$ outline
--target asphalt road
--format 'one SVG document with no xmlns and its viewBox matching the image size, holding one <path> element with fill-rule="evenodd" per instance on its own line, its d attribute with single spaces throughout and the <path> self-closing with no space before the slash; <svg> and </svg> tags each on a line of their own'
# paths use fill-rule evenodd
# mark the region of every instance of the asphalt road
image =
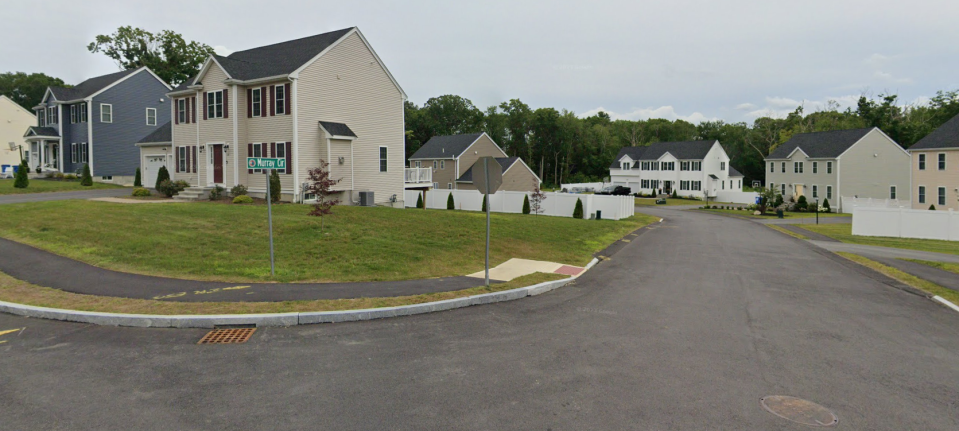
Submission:
<svg viewBox="0 0 959 431">
<path fill-rule="evenodd" d="M 110 197 L 129 196 L 131 189 L 127 188 L 118 188 L 114 189 L 101 189 L 80 191 L 15 194 L 4 195 L 0 196 L 0 204 L 20 203 L 50 201 L 77 199 L 86 199 L 106 197 Z"/>
<path fill-rule="evenodd" d="M 24 331 L 0 335 L 0 416 L 3 429 L 194 430 L 204 429 L 579 430 L 806 430 L 761 409 L 759 399 L 768 395 L 789 395 L 811 400 L 833 410 L 840 419 L 838 430 L 959 430 L 959 313 L 898 289 L 894 282 L 753 222 L 693 212 L 648 209 L 668 220 L 635 240 L 567 288 L 523 300 L 426 315 L 368 322 L 257 330 L 249 344 L 196 346 L 204 331 L 97 327 L 0 315 L 0 330 L 27 327 Z"/>
</svg>

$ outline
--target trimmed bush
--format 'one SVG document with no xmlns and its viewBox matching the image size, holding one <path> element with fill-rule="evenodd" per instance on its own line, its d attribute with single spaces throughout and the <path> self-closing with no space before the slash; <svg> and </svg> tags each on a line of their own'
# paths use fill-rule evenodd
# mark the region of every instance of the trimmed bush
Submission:
<svg viewBox="0 0 959 431">
<path fill-rule="evenodd" d="M 934 204 L 932 204 L 931 206 L 930 204 L 929 210 L 934 211 L 936 210 L 936 208 Z"/>
<path fill-rule="evenodd" d="M 584 214 L 583 205 L 581 199 L 577 198 L 577 200 L 573 213 L 573 218 L 579 219 L 583 219 L 584 218 Z"/>
<path fill-rule="evenodd" d="M 93 182 L 89 166 L 89 164 L 84 164 L 82 176 L 80 184 L 82 186 L 92 186 Z"/>
<path fill-rule="evenodd" d="M 279 202 L 281 195 L 281 183 L 279 175 L 277 169 L 272 169 L 269 179 L 270 194 L 271 202 L 274 203 Z"/>
<path fill-rule="evenodd" d="M 531 211 L 530 206 L 529 199 L 529 195 L 525 195 L 524 197 L 524 201 L 522 209 L 522 213 L 525 214 L 530 214 Z"/>
<path fill-rule="evenodd" d="M 828 199 L 824 199 L 823 204 L 822 202 L 823 212 L 828 213 L 831 211 L 830 205 Z"/>
<path fill-rule="evenodd" d="M 454 200 L 452 193 L 451 192 L 448 196 L 447 205 L 447 209 L 449 210 L 453 210 L 455 209 L 455 205 Z"/>
<path fill-rule="evenodd" d="M 165 166 L 161 166 L 158 171 L 156 183 L 154 188 L 158 190 L 160 189 L 160 186 L 163 181 L 168 181 L 171 179 L 168 171 Z"/>
<path fill-rule="evenodd" d="M 141 171 L 139 167 L 135 171 L 134 187 L 142 187 L 141 176 Z"/>
<path fill-rule="evenodd" d="M 481 210 L 482 212 L 486 212 L 487 210 L 487 195 L 484 195 Z"/>
<path fill-rule="evenodd" d="M 678 198 L 678 194 L 676 190 L 673 190 L 671 197 L 674 198 Z"/>
<path fill-rule="evenodd" d="M 425 207 L 425 205 L 423 201 L 423 195 L 419 193 L 418 194 L 416 208 L 420 209 L 424 209 Z"/>
<path fill-rule="evenodd" d="M 29 180 L 28 175 L 29 168 L 25 160 L 22 160 L 20 165 L 15 175 L 14 188 L 27 188 L 29 184 Z"/>
<path fill-rule="evenodd" d="M 78 176 L 74 174 L 67 174 L 63 176 L 63 180 L 68 181 L 74 181 L 78 180 Z"/>
<path fill-rule="evenodd" d="M 796 205 L 797 210 L 802 211 L 806 211 L 808 208 L 808 202 L 805 195 L 803 195 L 798 198 Z"/>
<path fill-rule="evenodd" d="M 225 194 L 226 190 L 225 188 L 218 185 L 217 185 L 210 191 L 209 195 L 209 199 L 212 201 L 219 200 Z"/>
<path fill-rule="evenodd" d="M 250 196 L 246 195 L 239 195 L 235 197 L 234 198 L 232 202 L 235 204 L 249 204 L 253 203 L 253 199 Z"/>
<path fill-rule="evenodd" d="M 161 193 L 167 197 L 171 197 L 177 193 L 176 187 L 173 182 L 168 179 L 165 179 L 157 185 L 156 190 Z"/>
<path fill-rule="evenodd" d="M 248 188 L 244 185 L 240 184 L 235 186 L 230 190 L 230 195 L 234 197 L 243 195 L 247 195 L 248 191 Z"/>
<path fill-rule="evenodd" d="M 140 187 L 137 187 L 133 189 L 132 196 L 137 197 L 147 197 L 151 196 L 151 192 L 148 189 Z"/>
</svg>

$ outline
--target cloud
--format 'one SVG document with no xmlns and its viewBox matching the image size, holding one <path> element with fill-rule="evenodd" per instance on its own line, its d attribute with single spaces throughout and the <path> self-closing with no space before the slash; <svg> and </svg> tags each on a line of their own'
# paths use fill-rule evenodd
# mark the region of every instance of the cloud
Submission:
<svg viewBox="0 0 959 431">
<path fill-rule="evenodd" d="M 585 112 L 580 115 L 582 117 L 588 117 L 596 114 L 601 111 L 606 113 L 614 120 L 629 120 L 634 121 L 638 120 L 659 119 L 666 119 L 672 121 L 679 119 L 695 124 L 707 121 L 715 121 L 719 119 L 715 117 L 708 117 L 699 112 L 695 112 L 689 115 L 679 115 L 672 106 L 662 106 L 657 108 L 648 108 L 636 109 L 627 113 L 618 113 L 599 107 Z"/>
<path fill-rule="evenodd" d="M 737 110 L 747 111 L 754 110 L 757 106 L 751 103 L 743 103 L 738 105 L 734 108 Z"/>
<path fill-rule="evenodd" d="M 878 53 L 875 53 L 863 60 L 866 63 L 877 67 L 883 65 L 892 58 Z"/>
<path fill-rule="evenodd" d="M 904 84 L 912 84 L 913 80 L 909 78 L 896 78 L 892 75 L 888 73 L 884 72 L 880 70 L 878 70 L 874 73 L 874 77 L 888 82 Z"/>
<path fill-rule="evenodd" d="M 747 112 L 744 116 L 753 119 L 762 117 L 783 118 L 795 111 L 796 107 L 803 106 L 805 114 L 821 111 L 833 109 L 840 111 L 856 106 L 860 95 L 858 94 L 850 94 L 846 95 L 831 97 L 827 97 L 822 100 L 812 100 L 806 99 L 798 100 L 786 97 L 772 96 L 765 97 L 765 106 Z M 754 107 L 756 106 L 748 102 L 737 106 L 737 109 L 748 105 Z"/>
<path fill-rule="evenodd" d="M 223 46 L 219 45 L 213 47 L 214 51 L 217 55 L 224 56 L 228 56 L 234 52 L 236 52 L 235 51 Z"/>
</svg>

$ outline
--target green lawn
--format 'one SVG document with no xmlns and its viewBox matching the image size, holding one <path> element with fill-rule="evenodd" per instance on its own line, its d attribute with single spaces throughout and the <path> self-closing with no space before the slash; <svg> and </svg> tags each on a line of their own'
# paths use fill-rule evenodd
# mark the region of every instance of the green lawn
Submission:
<svg viewBox="0 0 959 431">
<path fill-rule="evenodd" d="M 53 192 L 76 191 L 98 189 L 120 188 L 123 186 L 93 182 L 92 186 L 85 187 L 80 185 L 80 181 L 62 181 L 43 179 L 31 179 L 27 188 L 22 189 L 14 188 L 14 179 L 2 179 L 0 182 L 0 195 L 19 194 Z"/>
<path fill-rule="evenodd" d="M 959 275 L 959 264 L 955 263 L 939 262 L 922 260 L 910 259 L 902 259 L 904 260 L 925 265 L 936 268 L 946 271 L 955 273 Z"/>
<path fill-rule="evenodd" d="M 775 215 L 755 216 L 752 211 L 742 210 L 708 209 L 696 209 L 697 211 L 701 211 L 733 215 L 750 218 L 761 219 L 772 219 L 776 218 Z M 815 218 L 817 214 L 813 213 L 785 212 L 783 217 L 786 219 Z M 820 213 L 818 217 L 836 217 L 849 216 L 848 214 L 834 213 Z M 741 204 L 730 204 L 729 206 L 734 206 L 738 208 Z M 718 207 L 721 204 L 717 204 Z M 744 207 L 747 205 L 741 205 Z"/>
<path fill-rule="evenodd" d="M 946 288 L 927 280 L 911 275 L 900 270 L 852 253 L 838 252 L 839 255 L 883 274 L 915 288 L 926 292 L 933 295 L 937 295 L 955 304 L 959 304 L 959 292 Z"/>
<path fill-rule="evenodd" d="M 243 206 L 209 202 L 181 204 L 147 205 L 118 204 L 90 201 L 59 201 L 0 205 L 0 235 L 98 266 L 123 271 L 196 279 L 234 281 L 365 281 L 415 279 L 469 274 L 483 269 L 485 215 L 478 212 L 336 206 L 334 215 L 326 218 L 324 233 L 320 232 L 320 218 L 306 216 L 309 206 L 288 204 L 273 206 L 277 276 L 269 277 L 269 257 L 265 206 Z M 516 214 L 492 214 L 491 266 L 513 258 L 543 260 L 583 266 L 593 259 L 591 255 L 638 228 L 659 219 L 641 214 L 623 221 L 591 220 Z"/>
<path fill-rule="evenodd" d="M 867 245 L 900 248 L 932 252 L 955 254 L 959 255 L 959 244 L 953 241 L 882 237 L 854 236 L 851 233 L 851 224 L 821 224 L 817 225 L 803 225 L 802 228 L 831 237 L 842 242 Z"/>
</svg>

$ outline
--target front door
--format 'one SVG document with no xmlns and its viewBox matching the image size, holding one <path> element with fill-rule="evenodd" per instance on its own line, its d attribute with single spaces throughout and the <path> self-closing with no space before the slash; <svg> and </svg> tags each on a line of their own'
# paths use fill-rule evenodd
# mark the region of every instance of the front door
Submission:
<svg viewBox="0 0 959 431">
<path fill-rule="evenodd" d="M 668 195 L 672 193 L 672 191 L 671 186 L 672 182 L 664 179 L 663 184 L 663 193 Z"/>
<path fill-rule="evenodd" d="M 216 144 L 212 146 L 213 164 L 213 182 L 216 184 L 223 184 L 223 144 Z"/>
<path fill-rule="evenodd" d="M 804 185 L 802 184 L 796 184 L 795 186 L 795 190 L 796 198 L 797 198 L 804 195 Z"/>
</svg>

